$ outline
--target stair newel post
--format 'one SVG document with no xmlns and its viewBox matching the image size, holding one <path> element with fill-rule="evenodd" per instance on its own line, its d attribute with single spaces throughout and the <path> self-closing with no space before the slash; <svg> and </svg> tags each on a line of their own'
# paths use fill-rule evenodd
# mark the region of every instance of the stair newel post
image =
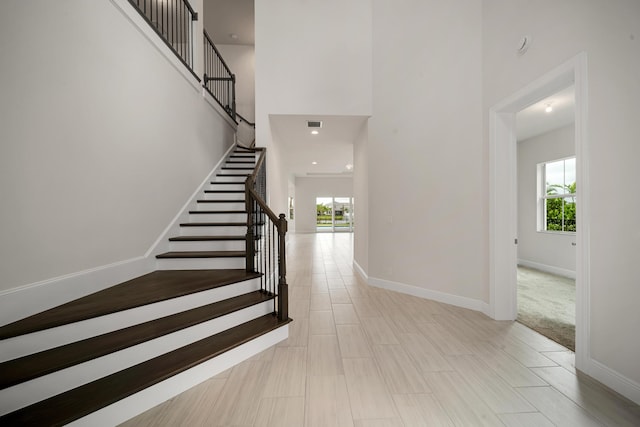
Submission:
<svg viewBox="0 0 640 427">
<path fill-rule="evenodd" d="M 285 239 L 288 227 L 288 225 L 285 214 L 279 214 L 278 233 L 279 246 L 278 251 L 278 271 L 279 278 L 278 289 L 278 320 L 284 320 L 288 319 L 288 285 L 286 281 L 286 244 Z"/>
<path fill-rule="evenodd" d="M 245 182 L 245 199 L 247 215 L 246 251 L 246 272 L 254 272 L 255 249 L 254 245 L 255 241 L 254 232 L 254 219 L 253 204 L 250 191 L 253 185 L 253 181 L 251 177 L 248 177 Z"/>
</svg>

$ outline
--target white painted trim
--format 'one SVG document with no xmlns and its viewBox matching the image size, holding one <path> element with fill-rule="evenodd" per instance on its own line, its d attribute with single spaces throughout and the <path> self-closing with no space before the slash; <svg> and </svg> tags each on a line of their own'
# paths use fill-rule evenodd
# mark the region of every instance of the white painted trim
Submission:
<svg viewBox="0 0 640 427">
<path fill-rule="evenodd" d="M 569 278 L 575 280 L 576 276 L 576 272 L 571 270 L 565 269 L 558 267 L 522 259 L 518 258 L 518 265 L 546 272 L 560 276 Z"/>
<path fill-rule="evenodd" d="M 234 144 L 238 146 L 237 139 L 237 129 L 238 125 L 226 112 L 220 105 L 209 93 L 203 85 L 202 90 L 202 95 L 204 99 L 220 116 L 224 118 L 227 123 L 233 127 L 236 132 L 234 134 Z"/>
<path fill-rule="evenodd" d="M 482 312 L 484 313 L 487 309 L 487 305 L 483 301 L 455 295 L 432 290 L 397 282 L 390 281 L 373 277 L 369 277 L 368 283 L 372 286 L 402 293 L 440 302 L 447 304 Z"/>
<path fill-rule="evenodd" d="M 201 84 L 185 65 L 179 60 L 175 54 L 165 43 L 158 34 L 154 31 L 140 14 L 128 0 L 109 0 L 136 28 L 167 60 L 193 88 L 199 91 L 202 87 Z"/>
<path fill-rule="evenodd" d="M 593 359 L 590 359 L 589 366 L 587 374 L 639 405 L 640 405 L 640 384 L 626 377 L 614 370 Z"/>
<path fill-rule="evenodd" d="M 364 281 L 368 283 L 369 279 L 369 277 L 367 273 L 358 263 L 354 258 L 353 261 L 353 265 L 355 270 L 360 276 Z"/>
<path fill-rule="evenodd" d="M 287 338 L 288 334 L 288 324 L 226 352 L 215 358 L 205 362 L 135 394 L 73 422 L 67 425 L 78 426 L 117 425 L 144 412 L 149 409 L 201 383 L 223 371 L 230 368 Z"/>
<path fill-rule="evenodd" d="M 138 257 L 132 259 L 121 261 L 115 263 L 41 281 L 0 292 L 0 325 L 4 325 L 65 303 L 89 294 L 96 292 L 114 285 L 148 273 L 153 270 L 154 263 L 146 257 Z"/>
</svg>

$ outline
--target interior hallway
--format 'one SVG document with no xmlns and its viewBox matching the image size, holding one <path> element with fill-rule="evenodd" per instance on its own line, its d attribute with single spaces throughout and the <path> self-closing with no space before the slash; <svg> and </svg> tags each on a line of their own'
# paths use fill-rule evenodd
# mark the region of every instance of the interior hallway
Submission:
<svg viewBox="0 0 640 427">
<path fill-rule="evenodd" d="M 290 285 L 290 338 L 278 345 L 127 422 L 126 426 L 333 426 L 553 426 L 640 426 L 640 407 L 575 371 L 572 352 L 516 322 L 496 322 L 477 312 L 367 286 L 355 274 L 352 267 L 352 233 L 291 235 L 288 241 L 288 281 Z"/>
</svg>

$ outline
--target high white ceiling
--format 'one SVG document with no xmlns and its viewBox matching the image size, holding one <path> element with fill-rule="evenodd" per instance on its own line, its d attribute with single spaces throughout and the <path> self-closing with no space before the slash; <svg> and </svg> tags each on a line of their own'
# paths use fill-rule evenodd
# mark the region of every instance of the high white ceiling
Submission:
<svg viewBox="0 0 640 427">
<path fill-rule="evenodd" d="M 214 43 L 215 44 L 230 44 L 255 45 L 254 30 L 254 0 L 204 0 L 204 27 Z M 238 38 L 232 38 L 231 34 L 235 34 Z"/>
<path fill-rule="evenodd" d="M 353 144 L 360 131 L 367 120 L 367 116 L 334 116 L 312 115 L 271 115 L 270 120 L 274 141 L 278 146 L 287 168 L 291 176 L 325 177 L 330 176 L 350 176 L 352 171 L 347 168 L 348 164 L 353 165 Z M 308 120 L 315 121 L 322 121 L 322 127 L 317 135 L 311 135 L 311 129 L 307 125 Z"/>
<path fill-rule="evenodd" d="M 520 141 L 566 126 L 574 122 L 575 112 L 575 104 L 574 87 L 571 86 L 530 106 L 516 114 L 516 128 L 517 140 Z M 550 104 L 553 110 L 548 113 L 544 109 Z"/>
</svg>

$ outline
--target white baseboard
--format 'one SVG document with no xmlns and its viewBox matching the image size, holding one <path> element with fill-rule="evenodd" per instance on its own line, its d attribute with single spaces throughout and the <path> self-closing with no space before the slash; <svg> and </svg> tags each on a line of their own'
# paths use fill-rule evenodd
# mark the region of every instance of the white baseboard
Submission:
<svg viewBox="0 0 640 427">
<path fill-rule="evenodd" d="M 575 280 L 576 276 L 576 272 L 571 270 L 565 269 L 558 267 L 548 265 L 522 259 L 518 259 L 518 265 L 542 271 L 561 276 L 573 279 Z"/>
<path fill-rule="evenodd" d="M 390 281 L 369 276 L 368 283 L 373 286 L 402 293 L 436 301 L 460 307 L 482 312 L 488 311 L 488 304 L 482 301 L 441 292 L 402 283 Z"/>
<path fill-rule="evenodd" d="M 368 282 L 369 281 L 369 277 L 365 270 L 359 265 L 355 259 L 353 259 L 353 265 L 355 270 L 365 282 Z"/>
<path fill-rule="evenodd" d="M 640 384 L 628 378 L 616 371 L 593 359 L 589 359 L 585 368 L 584 373 L 594 378 L 598 381 L 637 404 L 640 405 Z"/>
</svg>

